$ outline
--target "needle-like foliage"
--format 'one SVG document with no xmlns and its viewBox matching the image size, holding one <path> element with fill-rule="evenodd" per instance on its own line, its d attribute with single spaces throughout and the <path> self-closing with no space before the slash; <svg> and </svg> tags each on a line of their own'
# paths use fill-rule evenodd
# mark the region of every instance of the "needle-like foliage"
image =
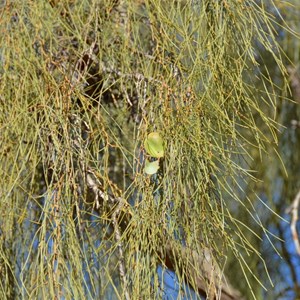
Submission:
<svg viewBox="0 0 300 300">
<path fill-rule="evenodd" d="M 237 276 L 241 282 L 231 283 L 256 298 L 258 293 L 254 287 L 263 286 L 260 276 L 249 263 L 252 259 L 261 258 L 258 246 L 263 233 L 268 235 L 257 210 L 258 196 L 254 191 L 256 179 L 251 161 L 262 156 L 277 143 L 276 102 L 280 88 L 272 77 L 264 60 L 266 56 L 270 56 L 283 78 L 287 75 L 282 59 L 283 54 L 276 41 L 278 32 L 282 30 L 272 12 L 277 11 L 273 1 L 238 0 L 152 1 L 53 0 L 17 1 L 1 1 L 0 30 L 0 259 L 0 299 L 161 299 L 165 292 L 164 282 L 159 279 L 158 268 L 174 270 L 178 279 L 179 297 L 188 296 L 192 289 L 199 296 L 233 299 L 237 293 L 225 280 L 226 262 L 235 260 Z M 163 158 L 146 152 L 144 141 L 151 132 L 158 133 L 163 141 Z M 151 175 L 144 171 L 146 159 L 149 163 L 158 159 L 158 169 Z M 265 214 L 273 213 L 264 206 Z M 223 298 L 226 293 L 233 298 Z"/>
</svg>

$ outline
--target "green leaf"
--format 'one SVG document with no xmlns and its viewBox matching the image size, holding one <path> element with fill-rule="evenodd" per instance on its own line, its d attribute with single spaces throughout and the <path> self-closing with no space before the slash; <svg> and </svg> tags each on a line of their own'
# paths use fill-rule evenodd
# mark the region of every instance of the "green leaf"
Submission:
<svg viewBox="0 0 300 300">
<path fill-rule="evenodd" d="M 153 132 L 149 134 L 144 143 L 144 146 L 147 153 L 151 156 L 156 158 L 160 158 L 164 156 L 164 149 L 163 140 L 161 136 L 160 136 L 158 132 Z"/>
<path fill-rule="evenodd" d="M 147 159 L 145 163 L 145 167 L 144 169 L 145 173 L 149 175 L 153 175 L 153 174 L 157 173 L 157 172 L 159 168 L 159 162 L 158 160 L 151 162 L 148 160 Z"/>
</svg>

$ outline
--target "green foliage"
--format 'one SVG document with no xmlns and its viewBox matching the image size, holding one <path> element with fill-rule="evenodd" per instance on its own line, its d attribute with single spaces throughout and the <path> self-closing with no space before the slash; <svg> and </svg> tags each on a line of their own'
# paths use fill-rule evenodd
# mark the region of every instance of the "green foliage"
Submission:
<svg viewBox="0 0 300 300">
<path fill-rule="evenodd" d="M 147 160 L 145 162 L 145 173 L 149 175 L 151 175 L 156 174 L 159 168 L 159 162 L 158 160 L 150 162 L 151 161 Z"/>
<path fill-rule="evenodd" d="M 1 3 L 0 34 L 0 129 L 0 197 L 0 299 L 40 299 L 45 297 L 72 299 L 127 299 L 149 299 L 160 298 L 161 285 L 156 270 L 158 263 L 164 265 L 167 250 L 176 254 L 174 268 L 182 285 L 185 281 L 197 290 L 197 278 L 204 278 L 203 271 L 188 264 L 186 251 L 176 250 L 180 246 L 200 255 L 208 248 L 211 260 L 223 270 L 235 260 L 236 274 L 242 282 L 232 282 L 248 297 L 258 298 L 266 277 L 252 268 L 250 261 L 262 260 L 259 246 L 266 229 L 258 216 L 255 169 L 250 163 L 260 159 L 276 145 L 279 128 L 275 118 L 279 91 L 284 91 L 287 76 L 274 27 L 277 21 L 270 13 L 275 7 L 270 0 L 267 6 L 254 0 L 192 1 L 123 1 L 75 0 L 53 1 L 38 0 L 34 1 L 8 1 Z M 271 76 L 263 55 L 271 57 L 279 82 Z M 154 162 L 156 171 L 148 170 L 147 154 L 160 160 Z M 100 200 L 95 197 L 94 184 L 96 189 L 106 191 Z M 272 212 L 265 207 L 266 215 Z"/>
<path fill-rule="evenodd" d="M 160 158 L 164 156 L 164 149 L 163 140 L 159 134 L 160 133 L 152 132 L 154 133 L 150 133 L 144 142 L 144 146 L 147 153 L 148 154 L 153 157 L 158 158 Z"/>
</svg>

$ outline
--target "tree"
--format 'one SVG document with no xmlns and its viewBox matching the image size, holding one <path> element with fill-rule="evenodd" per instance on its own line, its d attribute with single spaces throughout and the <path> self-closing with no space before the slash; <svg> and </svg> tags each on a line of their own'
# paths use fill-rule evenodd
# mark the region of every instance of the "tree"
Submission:
<svg viewBox="0 0 300 300">
<path fill-rule="evenodd" d="M 287 6 L 280 7 L 280 3 L 236 0 L 168 1 L 73 1 L 38 1 L 1 2 L 1 54 L 0 58 L 1 90 L 1 160 L 0 247 L 1 299 L 38 299 L 46 297 L 72 299 L 145 299 L 166 298 L 166 284 L 162 277 L 171 270 L 177 275 L 178 297 L 201 297 L 222 299 L 259 298 L 268 272 L 261 254 L 262 234 L 268 237 L 268 220 L 261 212 L 263 200 L 257 191 L 258 181 L 253 171 L 265 172 L 256 163 L 277 148 L 279 127 L 276 119 L 277 101 L 286 91 L 289 75 L 277 35 L 285 24 L 281 13 Z M 237 282 L 230 276 L 230 285 L 225 275 L 237 275 L 243 282 Z M 264 207 L 265 214 L 274 217 L 270 210 Z"/>
</svg>

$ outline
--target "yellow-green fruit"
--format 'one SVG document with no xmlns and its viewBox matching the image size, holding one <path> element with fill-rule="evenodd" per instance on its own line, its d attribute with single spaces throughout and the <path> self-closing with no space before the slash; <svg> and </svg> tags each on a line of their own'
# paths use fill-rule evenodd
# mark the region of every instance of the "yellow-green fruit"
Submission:
<svg viewBox="0 0 300 300">
<path fill-rule="evenodd" d="M 151 156 L 156 158 L 160 158 L 164 156 L 164 151 L 163 140 L 159 134 L 160 133 L 154 132 L 153 132 L 149 134 L 144 143 L 144 146 L 147 153 Z"/>
<path fill-rule="evenodd" d="M 145 163 L 145 167 L 144 169 L 145 173 L 149 175 L 153 175 L 153 174 L 157 173 L 157 172 L 159 168 L 159 162 L 158 160 L 151 162 L 148 160 L 147 159 Z"/>
</svg>

